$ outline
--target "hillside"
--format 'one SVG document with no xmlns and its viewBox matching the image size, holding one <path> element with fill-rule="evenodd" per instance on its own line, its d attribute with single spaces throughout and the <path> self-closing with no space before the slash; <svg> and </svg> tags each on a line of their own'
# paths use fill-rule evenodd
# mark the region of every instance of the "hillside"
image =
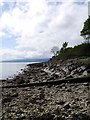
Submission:
<svg viewBox="0 0 90 120">
<path fill-rule="evenodd" d="M 86 44 L 88 43 L 84 43 L 82 44 L 81 44 L 77 46 L 73 47 L 75 48 L 69 47 L 65 49 L 66 50 L 60 51 L 60 53 L 55 57 L 52 58 L 59 59 L 66 59 L 79 58 L 85 58 L 90 57 L 90 43 Z"/>
</svg>

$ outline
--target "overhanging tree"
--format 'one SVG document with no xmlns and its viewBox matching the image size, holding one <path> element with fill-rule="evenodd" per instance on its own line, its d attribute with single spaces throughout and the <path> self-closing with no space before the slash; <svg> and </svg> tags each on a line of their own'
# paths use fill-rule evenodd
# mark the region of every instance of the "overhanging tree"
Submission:
<svg viewBox="0 0 90 120">
<path fill-rule="evenodd" d="M 89 42 L 90 38 L 90 15 L 87 20 L 84 22 L 84 26 L 82 30 L 80 35 L 86 40 Z"/>
</svg>

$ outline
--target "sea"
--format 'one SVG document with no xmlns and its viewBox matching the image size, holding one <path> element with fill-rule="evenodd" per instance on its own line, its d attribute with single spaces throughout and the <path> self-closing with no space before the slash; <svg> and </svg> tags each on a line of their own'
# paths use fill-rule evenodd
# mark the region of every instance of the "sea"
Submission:
<svg viewBox="0 0 90 120">
<path fill-rule="evenodd" d="M 10 79 L 14 77 L 15 74 L 16 76 L 19 72 L 23 72 L 22 71 L 21 69 L 25 69 L 23 68 L 27 67 L 27 64 L 31 64 L 36 62 L 0 62 L 0 80 L 6 80 L 8 77 Z"/>
</svg>

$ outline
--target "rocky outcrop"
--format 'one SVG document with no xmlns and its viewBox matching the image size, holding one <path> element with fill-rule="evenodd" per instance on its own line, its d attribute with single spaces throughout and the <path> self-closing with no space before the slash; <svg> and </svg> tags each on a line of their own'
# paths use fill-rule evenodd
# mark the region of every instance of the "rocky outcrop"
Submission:
<svg viewBox="0 0 90 120">
<path fill-rule="evenodd" d="M 24 84 L 31 83 L 42 82 L 53 81 L 62 79 L 73 78 L 77 78 L 81 77 L 90 76 L 90 67 L 86 67 L 85 64 L 78 59 L 72 59 L 74 60 L 60 61 L 53 61 L 55 62 L 50 61 L 45 63 L 40 63 L 27 65 L 29 66 L 23 70 L 23 72 L 15 77 L 14 78 L 12 81 L 12 84 Z M 9 83 L 9 80 L 8 81 Z"/>
</svg>

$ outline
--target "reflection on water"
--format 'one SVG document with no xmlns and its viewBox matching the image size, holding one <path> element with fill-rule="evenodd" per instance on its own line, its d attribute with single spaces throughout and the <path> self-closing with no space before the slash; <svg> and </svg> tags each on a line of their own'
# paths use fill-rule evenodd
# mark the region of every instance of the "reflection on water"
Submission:
<svg viewBox="0 0 90 120">
<path fill-rule="evenodd" d="M 3 79 L 5 79 L 9 77 L 13 77 L 14 74 L 16 74 L 28 64 L 31 64 L 28 62 L 2 62 L 4 63 L 0 63 L 0 80 Z"/>
</svg>

